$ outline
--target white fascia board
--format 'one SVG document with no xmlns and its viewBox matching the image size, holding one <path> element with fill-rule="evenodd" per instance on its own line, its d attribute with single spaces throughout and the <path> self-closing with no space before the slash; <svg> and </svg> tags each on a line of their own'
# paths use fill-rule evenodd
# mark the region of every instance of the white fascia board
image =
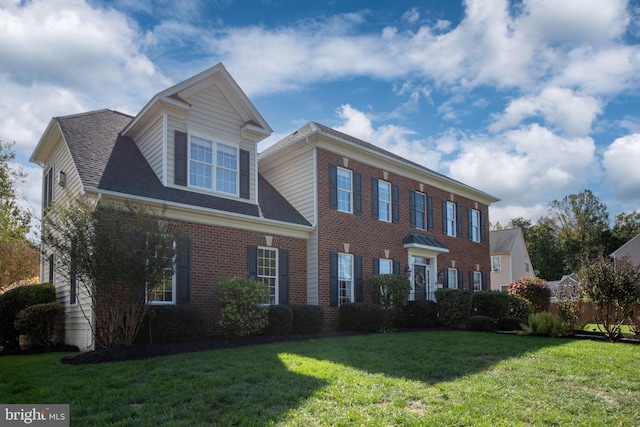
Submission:
<svg viewBox="0 0 640 427">
<path fill-rule="evenodd" d="M 215 225 L 261 232 L 270 232 L 284 236 L 308 239 L 315 228 L 312 226 L 294 224 L 266 218 L 249 216 L 240 214 L 178 203 L 137 196 L 94 188 L 86 188 L 86 193 L 93 193 L 101 196 L 103 201 L 107 196 L 117 201 L 123 201 L 128 200 L 154 207 L 167 208 L 163 215 L 169 218 L 187 222 L 195 222 L 210 225 Z"/>
<path fill-rule="evenodd" d="M 445 248 L 441 248 L 414 243 L 407 243 L 409 244 L 404 244 L 404 248 L 408 249 L 410 248 L 414 248 L 432 252 L 443 253 L 449 253 L 449 249 Z"/>
</svg>

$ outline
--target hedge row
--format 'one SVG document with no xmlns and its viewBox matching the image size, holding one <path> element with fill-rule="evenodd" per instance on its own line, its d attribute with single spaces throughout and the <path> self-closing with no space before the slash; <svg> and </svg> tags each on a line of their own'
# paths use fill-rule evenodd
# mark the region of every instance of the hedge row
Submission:
<svg viewBox="0 0 640 427">
<path fill-rule="evenodd" d="M 55 302 L 56 298 L 56 291 L 54 285 L 49 283 L 36 284 L 23 286 L 12 289 L 0 295 L 0 346 L 11 349 L 15 349 L 19 348 L 19 337 L 20 333 L 16 328 L 14 324 L 19 313 L 24 309 L 33 305 Z"/>
</svg>

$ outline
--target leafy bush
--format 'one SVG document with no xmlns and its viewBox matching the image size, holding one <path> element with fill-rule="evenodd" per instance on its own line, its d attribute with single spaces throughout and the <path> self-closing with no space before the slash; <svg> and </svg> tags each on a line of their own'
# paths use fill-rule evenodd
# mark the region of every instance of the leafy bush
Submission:
<svg viewBox="0 0 640 427">
<path fill-rule="evenodd" d="M 205 338 L 207 334 L 206 321 L 205 315 L 199 308 L 189 305 L 156 305 L 150 307 L 137 336 L 135 342 L 140 343 L 167 343 L 197 341 Z"/>
<path fill-rule="evenodd" d="M 233 336 L 240 337 L 258 333 L 262 331 L 268 324 L 268 312 L 269 290 L 264 284 L 248 278 L 235 277 L 227 280 L 220 281 L 216 284 L 220 294 L 221 312 L 221 316 L 220 325 L 227 336 Z"/>
<path fill-rule="evenodd" d="M 566 336 L 569 332 L 564 323 L 560 317 L 554 314 L 547 312 L 545 312 L 530 314 L 529 321 L 529 325 L 525 329 L 526 332 L 539 335 L 545 335 L 555 337 Z"/>
<path fill-rule="evenodd" d="M 313 305 L 292 305 L 291 308 L 293 312 L 293 324 L 292 333 L 298 334 L 321 333 L 324 328 L 324 311 L 321 306 Z"/>
<path fill-rule="evenodd" d="M 17 314 L 22 310 L 32 305 L 53 302 L 56 300 L 56 291 L 54 285 L 49 283 L 27 285 L 12 289 L 0 295 L 0 345 L 7 348 L 16 349 L 19 347 L 18 338 L 19 334 L 14 325 Z"/>
<path fill-rule="evenodd" d="M 495 291 L 480 291 L 474 293 L 474 306 L 476 315 L 487 316 L 496 319 L 508 316 L 509 314 L 509 295 L 503 292 Z"/>
<path fill-rule="evenodd" d="M 527 299 L 510 295 L 509 303 L 509 307 L 508 316 L 511 317 L 520 319 L 521 323 L 528 323 L 529 316 L 532 312 L 532 305 Z"/>
<path fill-rule="evenodd" d="M 264 335 L 277 336 L 285 336 L 291 334 L 293 326 L 293 311 L 289 305 L 270 305 L 268 313 L 268 324 L 264 331 Z"/>
<path fill-rule="evenodd" d="M 522 330 L 522 320 L 518 318 L 512 317 L 506 317 L 497 319 L 495 329 L 501 331 L 518 331 Z"/>
<path fill-rule="evenodd" d="M 533 313 L 543 312 L 549 308 L 551 292 L 545 280 L 535 277 L 523 277 L 508 285 L 508 293 L 511 295 L 527 299 L 532 305 L 532 309 Z"/>
<path fill-rule="evenodd" d="M 450 289 L 446 288 L 436 290 L 435 294 L 438 305 L 440 323 L 443 327 L 465 329 L 467 318 L 471 315 L 473 306 L 473 291 L 465 289 Z"/>
<path fill-rule="evenodd" d="M 354 303 L 346 303 L 339 306 L 340 329 L 352 331 L 373 332 L 381 331 L 384 327 L 387 317 L 387 312 L 384 307 L 378 304 Z"/>
<path fill-rule="evenodd" d="M 418 301 L 408 301 L 408 302 L 403 309 L 404 319 L 403 326 L 409 328 L 432 328 L 437 326 L 438 318 L 438 306 L 435 301 L 427 300 L 420 300 Z"/>
<path fill-rule="evenodd" d="M 15 328 L 22 334 L 30 336 L 33 342 L 39 346 L 49 348 L 55 347 L 60 341 L 63 333 L 63 320 L 64 316 L 62 303 L 54 302 L 38 304 L 31 305 L 19 312 L 14 323 Z"/>
<path fill-rule="evenodd" d="M 397 325 L 401 322 L 402 310 L 407 303 L 411 292 L 411 286 L 409 278 L 404 275 L 395 274 L 371 275 L 365 281 L 367 288 L 373 296 L 373 302 L 381 305 L 387 311 L 384 328 L 389 329 Z"/>
<path fill-rule="evenodd" d="M 479 315 L 469 316 L 466 323 L 466 330 L 470 331 L 487 332 L 493 332 L 495 329 L 495 320 L 488 316 Z"/>
</svg>

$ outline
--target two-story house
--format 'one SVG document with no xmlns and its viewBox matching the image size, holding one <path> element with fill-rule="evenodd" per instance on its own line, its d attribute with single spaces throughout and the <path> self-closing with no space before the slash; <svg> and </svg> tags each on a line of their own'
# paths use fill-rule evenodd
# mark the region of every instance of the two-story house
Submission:
<svg viewBox="0 0 640 427">
<path fill-rule="evenodd" d="M 533 268 L 521 228 L 514 228 L 512 229 L 495 230 L 490 232 L 491 277 L 491 290 L 497 290 L 506 291 L 509 284 L 523 277 L 535 277 L 535 272 Z"/>
<path fill-rule="evenodd" d="M 337 326 L 337 306 L 348 301 L 367 301 L 362 282 L 371 274 L 393 272 L 410 275 L 414 299 L 432 298 L 436 286 L 487 289 L 489 269 L 488 206 L 499 199 L 369 144 L 313 122 L 258 155 L 257 144 L 273 131 L 221 63 L 155 95 L 134 118 L 108 109 L 52 119 L 30 159 L 43 167 L 43 216 L 49 206 L 84 195 L 105 203 L 131 201 L 160 211 L 190 239 L 179 258 L 172 285 L 147 295 L 150 304 L 190 304 L 200 307 L 207 317 L 209 334 L 218 334 L 218 298 L 214 283 L 220 278 L 249 275 L 269 285 L 272 304 L 318 304 L 326 310 L 328 329 Z M 54 257 L 43 257 L 41 276 L 54 284 L 66 311 L 65 342 L 86 350 L 93 346 L 90 302 L 73 281 L 63 280 Z"/>
</svg>

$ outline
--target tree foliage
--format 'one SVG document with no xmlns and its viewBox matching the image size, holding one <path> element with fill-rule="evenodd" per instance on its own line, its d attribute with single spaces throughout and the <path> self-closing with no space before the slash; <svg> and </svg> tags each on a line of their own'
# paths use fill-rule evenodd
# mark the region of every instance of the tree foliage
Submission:
<svg viewBox="0 0 640 427">
<path fill-rule="evenodd" d="M 34 278 L 39 275 L 39 249 L 34 246 L 31 242 L 24 240 L 7 242 L 5 241 L 0 241 L 0 291 L 10 285 L 22 280 Z"/>
<path fill-rule="evenodd" d="M 31 212 L 20 207 L 17 202 L 17 197 L 16 184 L 25 178 L 25 174 L 22 169 L 12 169 L 9 163 L 15 159 L 15 152 L 13 151 L 12 144 L 4 144 L 0 140 L 0 241 L 7 242 L 12 242 L 22 240 L 26 240 L 26 236 L 30 229 L 30 225 L 32 216 Z"/>
<path fill-rule="evenodd" d="M 160 283 L 174 272 L 174 261 L 179 249 L 178 230 L 156 212 L 139 206 L 128 205 L 120 207 L 101 204 L 90 198 L 78 198 L 66 205 L 54 205 L 43 220 L 42 242 L 44 255 L 53 254 L 59 283 L 77 283 L 79 307 L 92 327 L 97 347 L 109 347 L 132 344 L 148 310 L 146 291 Z M 95 317 L 95 323 L 91 321 L 91 311 L 83 304 L 84 299 L 88 300 Z"/>
<path fill-rule="evenodd" d="M 537 277 L 523 277 L 508 285 L 508 293 L 513 296 L 523 298 L 529 301 L 532 305 L 532 311 L 535 313 L 546 311 L 550 303 L 550 289 L 545 281 Z"/>
<path fill-rule="evenodd" d="M 597 323 L 602 325 L 605 336 L 611 340 L 615 340 L 620 334 L 620 328 L 624 320 L 632 314 L 633 308 L 640 299 L 640 269 L 636 267 L 626 258 L 615 260 L 600 254 L 595 261 L 585 262 L 578 274 L 582 293 L 593 302 L 596 308 Z"/>
<path fill-rule="evenodd" d="M 551 219 L 547 218 L 541 218 L 538 222 L 529 229 L 525 239 L 531 262 L 535 269 L 539 271 L 538 277 L 548 280 L 560 279 L 566 272 L 563 252 L 561 246 L 560 238 Z"/>
</svg>

